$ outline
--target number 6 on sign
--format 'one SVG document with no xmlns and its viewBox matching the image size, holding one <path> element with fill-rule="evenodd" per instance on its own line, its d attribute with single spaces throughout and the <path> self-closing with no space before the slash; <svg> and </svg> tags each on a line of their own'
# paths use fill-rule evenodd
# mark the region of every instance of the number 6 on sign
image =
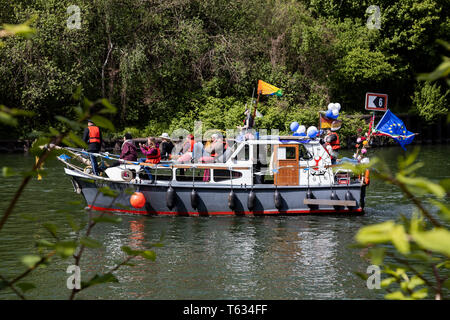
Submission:
<svg viewBox="0 0 450 320">
<path fill-rule="evenodd" d="M 387 104 L 388 96 L 387 94 L 373 93 L 366 93 L 365 105 L 365 109 L 367 110 L 382 111 L 386 111 L 387 109 Z"/>
<path fill-rule="evenodd" d="M 70 29 L 81 29 L 81 12 L 80 7 L 75 5 L 72 5 L 67 8 L 67 13 L 72 15 L 67 19 L 67 28 Z"/>
</svg>

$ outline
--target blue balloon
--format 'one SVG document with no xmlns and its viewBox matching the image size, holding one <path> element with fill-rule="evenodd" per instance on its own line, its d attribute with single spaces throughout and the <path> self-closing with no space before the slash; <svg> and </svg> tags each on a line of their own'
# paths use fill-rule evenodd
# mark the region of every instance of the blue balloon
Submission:
<svg viewBox="0 0 450 320">
<path fill-rule="evenodd" d="M 296 132 L 292 135 L 295 136 L 301 136 L 302 134 Z"/>
<path fill-rule="evenodd" d="M 297 122 L 292 122 L 290 125 L 290 127 L 291 131 L 296 132 L 299 127 L 299 123 Z"/>
<path fill-rule="evenodd" d="M 333 117 L 332 110 L 328 110 L 325 115 L 327 116 L 325 117 L 332 118 Z"/>
<path fill-rule="evenodd" d="M 307 135 L 311 138 L 315 138 L 317 136 L 318 132 L 317 130 L 311 130 L 309 134 Z"/>
<path fill-rule="evenodd" d="M 306 136 L 306 134 L 307 133 L 303 132 L 298 135 L 300 136 Z"/>
<path fill-rule="evenodd" d="M 339 115 L 339 114 L 335 116 L 336 115 L 331 114 L 330 116 L 326 116 L 332 119 L 337 119 Z"/>
</svg>

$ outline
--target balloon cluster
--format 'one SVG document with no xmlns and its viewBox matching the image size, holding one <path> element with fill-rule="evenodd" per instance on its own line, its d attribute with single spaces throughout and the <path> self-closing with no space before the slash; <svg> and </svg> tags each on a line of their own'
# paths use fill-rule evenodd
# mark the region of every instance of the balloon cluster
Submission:
<svg viewBox="0 0 450 320">
<path fill-rule="evenodd" d="M 337 119 L 339 116 L 339 112 L 341 108 L 341 105 L 338 103 L 332 103 L 328 104 L 328 109 L 325 115 L 328 118 L 333 119 Z"/>
<path fill-rule="evenodd" d="M 318 134 L 319 133 L 317 128 L 314 126 L 310 126 L 307 130 L 306 127 L 303 125 L 301 125 L 297 122 L 292 122 L 290 125 L 290 129 L 293 133 L 294 131 L 293 136 L 301 136 L 308 137 L 312 139 L 316 137 Z"/>
</svg>

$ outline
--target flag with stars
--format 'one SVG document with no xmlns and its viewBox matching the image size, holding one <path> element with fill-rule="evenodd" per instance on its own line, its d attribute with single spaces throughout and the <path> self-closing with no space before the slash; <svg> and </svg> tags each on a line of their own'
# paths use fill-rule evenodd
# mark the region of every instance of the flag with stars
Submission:
<svg viewBox="0 0 450 320">
<path fill-rule="evenodd" d="M 374 129 L 375 135 L 381 135 L 388 136 L 392 138 L 399 143 L 402 148 L 406 151 L 405 145 L 409 144 L 413 141 L 415 134 L 407 130 L 402 120 L 401 120 L 396 116 L 389 110 L 387 110 L 383 117 Z"/>
</svg>

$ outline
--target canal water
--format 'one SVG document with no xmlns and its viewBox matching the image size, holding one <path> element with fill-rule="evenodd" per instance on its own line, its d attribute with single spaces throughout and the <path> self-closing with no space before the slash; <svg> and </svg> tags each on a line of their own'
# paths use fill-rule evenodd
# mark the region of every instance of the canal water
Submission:
<svg viewBox="0 0 450 320">
<path fill-rule="evenodd" d="M 126 266 L 116 272 L 119 283 L 105 284 L 92 287 L 79 294 L 77 299 L 383 299 L 382 290 L 369 290 L 364 282 L 353 273 L 357 271 L 365 273 L 369 263 L 362 258 L 364 251 L 351 248 L 357 230 L 363 226 L 398 218 L 401 213 L 411 214 L 413 207 L 396 188 L 373 180 L 367 191 L 365 215 L 359 216 L 225 217 L 145 217 L 121 214 L 121 224 L 100 224 L 93 229 L 92 237 L 102 242 L 105 247 L 86 250 L 81 262 L 81 277 L 84 282 L 97 273 L 106 272 L 125 257 L 120 248 L 124 245 L 137 249 L 143 249 L 155 242 L 164 234 L 163 247 L 156 248 L 157 261 L 136 260 L 134 267 Z M 84 204 L 74 204 L 83 198 L 74 192 L 69 178 L 64 175 L 62 165 L 54 160 L 45 164 L 49 174 L 41 181 L 33 180 L 27 188 L 10 219 L 0 233 L 0 274 L 10 279 L 26 269 L 20 262 L 21 256 L 36 253 L 35 240 L 51 238 L 42 224 L 49 222 L 57 224 L 61 235 L 74 237 L 66 219 L 66 213 L 73 214 L 78 222 L 87 221 Z M 66 260 L 56 259 L 47 268 L 40 268 L 24 281 L 34 283 L 37 288 L 27 292 L 27 299 L 68 299 L 70 291 L 66 286 L 68 275 L 65 270 L 74 262 L 70 258 Z M 450 146 L 446 145 L 422 146 L 418 159 L 426 164 L 420 174 L 433 180 L 450 177 Z M 0 155 L 0 167 L 8 166 L 20 171 L 32 167 L 34 158 L 29 155 Z M 0 210 L 2 214 L 18 185 L 16 178 L 1 178 L 0 189 L 1 197 Z M 370 150 L 372 156 L 380 156 L 395 170 L 398 156 L 404 153 L 400 147 Z M 11 291 L 1 290 L 0 299 L 17 299 Z M 341 156 L 351 156 L 351 151 L 343 151 Z M 26 219 L 27 214 L 36 217 L 37 221 Z"/>
</svg>

